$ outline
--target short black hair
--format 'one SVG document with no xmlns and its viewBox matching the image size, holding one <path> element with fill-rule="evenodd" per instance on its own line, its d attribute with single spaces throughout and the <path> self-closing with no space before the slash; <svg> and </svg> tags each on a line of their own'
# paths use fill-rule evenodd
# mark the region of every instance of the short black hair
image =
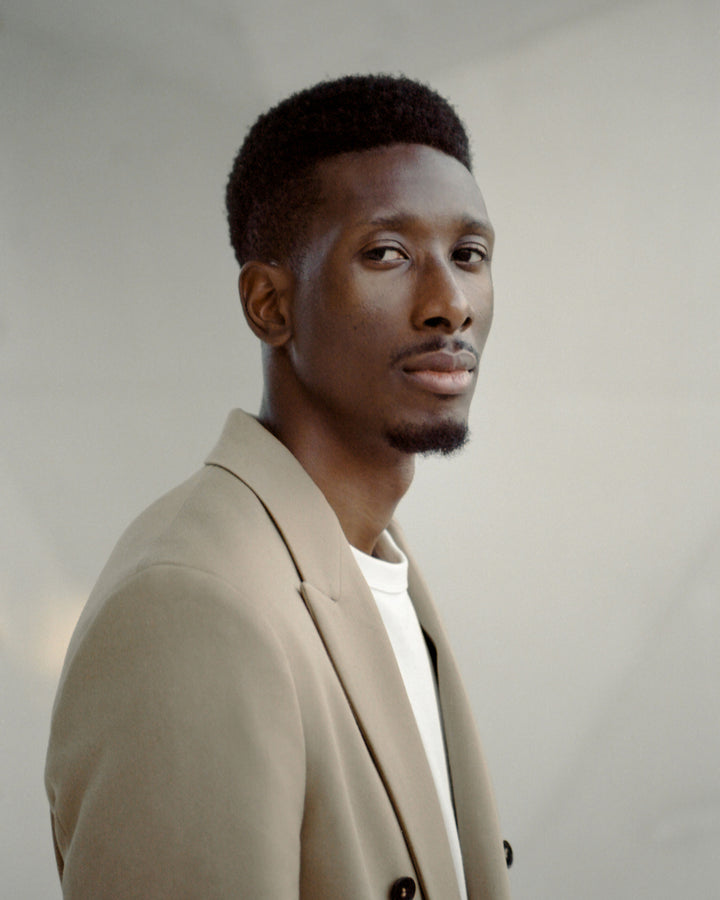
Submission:
<svg viewBox="0 0 720 900">
<path fill-rule="evenodd" d="M 466 129 L 452 106 L 431 88 L 406 76 L 376 75 L 351 75 L 320 83 L 290 96 L 259 117 L 249 130 L 233 164 L 226 190 L 226 205 L 231 243 L 240 266 L 249 259 L 284 261 L 291 258 L 302 235 L 308 211 L 319 198 L 320 186 L 315 176 L 315 166 L 319 161 L 347 152 L 361 151 L 397 143 L 413 143 L 426 145 L 451 155 L 471 171 L 471 157 Z"/>
</svg>

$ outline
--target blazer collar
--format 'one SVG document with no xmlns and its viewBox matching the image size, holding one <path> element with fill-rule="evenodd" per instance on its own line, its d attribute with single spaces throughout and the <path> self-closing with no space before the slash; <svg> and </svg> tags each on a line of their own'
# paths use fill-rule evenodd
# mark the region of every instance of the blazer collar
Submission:
<svg viewBox="0 0 720 900">
<path fill-rule="evenodd" d="M 256 495 L 274 522 L 287 546 L 301 579 L 308 580 L 330 596 L 336 597 L 340 594 L 342 554 L 347 542 L 336 515 L 322 493 L 292 453 L 252 416 L 240 410 L 233 410 L 229 415 L 220 439 L 206 460 L 206 464 L 219 466 L 226 469 L 246 484 Z"/>
<path fill-rule="evenodd" d="M 294 456 L 252 417 L 237 410 L 230 414 L 223 434 L 206 463 L 223 467 L 240 479 L 258 496 L 285 542 L 301 579 L 303 598 L 319 632 L 404 831 L 425 896 L 459 900 L 452 859 L 430 768 L 393 652 L 374 599 L 354 559 L 333 509 Z"/>
</svg>

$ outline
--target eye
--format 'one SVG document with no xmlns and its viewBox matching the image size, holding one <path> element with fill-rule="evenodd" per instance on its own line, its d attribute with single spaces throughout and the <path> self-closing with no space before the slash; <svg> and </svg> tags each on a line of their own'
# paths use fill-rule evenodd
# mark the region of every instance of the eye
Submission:
<svg viewBox="0 0 720 900">
<path fill-rule="evenodd" d="M 480 244 L 467 244 L 455 248 L 452 254 L 453 261 L 465 264 L 477 264 L 489 259 L 489 253 L 486 247 Z"/>
<path fill-rule="evenodd" d="M 363 251 L 363 257 L 371 262 L 386 263 L 392 263 L 408 259 L 407 253 L 398 246 L 393 244 L 378 244 Z"/>
</svg>

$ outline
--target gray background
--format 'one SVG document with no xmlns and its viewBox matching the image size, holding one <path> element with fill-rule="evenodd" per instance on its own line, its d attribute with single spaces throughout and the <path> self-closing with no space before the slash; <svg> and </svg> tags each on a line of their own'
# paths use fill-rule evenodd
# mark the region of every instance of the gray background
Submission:
<svg viewBox="0 0 720 900">
<path fill-rule="evenodd" d="M 455 461 L 424 461 L 399 513 L 445 615 L 470 692 L 496 784 L 504 831 L 516 848 L 513 888 L 517 900 L 718 898 L 720 818 L 719 615 L 720 553 L 720 277 L 720 6 L 709 0 L 490 2 L 486 0 L 240 3 L 232 0 L 6 1 L 0 20 L 0 289 L 0 867 L 3 897 L 58 898 L 42 775 L 50 706 L 67 639 L 88 590 L 122 528 L 142 507 L 200 465 L 232 405 L 256 411 L 260 393 L 259 354 L 241 319 L 222 211 L 223 181 L 248 123 L 279 97 L 322 77 L 353 71 L 402 71 L 430 82 L 454 101 L 472 131 L 478 179 L 499 235 L 495 264 L 497 310 L 473 414 L 474 443 Z"/>
</svg>

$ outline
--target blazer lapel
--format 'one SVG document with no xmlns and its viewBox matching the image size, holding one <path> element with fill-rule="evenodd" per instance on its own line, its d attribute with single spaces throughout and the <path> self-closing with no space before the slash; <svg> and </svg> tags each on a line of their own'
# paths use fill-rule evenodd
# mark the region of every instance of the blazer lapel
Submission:
<svg viewBox="0 0 720 900">
<path fill-rule="evenodd" d="M 370 592 L 352 556 L 349 552 L 343 568 L 343 588 L 337 600 L 330 597 L 306 581 L 303 585 L 303 593 L 367 744 L 404 832 L 425 897 L 459 898 L 456 888 L 456 878 L 436 791 L 424 749 L 387 634 Z"/>
<path fill-rule="evenodd" d="M 394 539 L 410 559 L 409 589 L 421 626 L 431 640 L 436 651 L 438 686 L 452 788 L 469 900 L 510 900 L 509 882 L 494 798 L 470 704 L 445 631 L 426 585 L 415 564 L 397 525 L 393 524 L 391 531 Z"/>
<path fill-rule="evenodd" d="M 425 897 L 459 900 L 455 872 L 432 775 L 397 663 L 374 599 L 354 559 L 335 514 L 316 485 L 289 451 L 251 417 L 237 410 L 231 413 L 222 438 L 206 462 L 228 469 L 250 487 L 264 505 L 286 543 L 302 581 L 302 593 L 398 817 Z"/>
</svg>

